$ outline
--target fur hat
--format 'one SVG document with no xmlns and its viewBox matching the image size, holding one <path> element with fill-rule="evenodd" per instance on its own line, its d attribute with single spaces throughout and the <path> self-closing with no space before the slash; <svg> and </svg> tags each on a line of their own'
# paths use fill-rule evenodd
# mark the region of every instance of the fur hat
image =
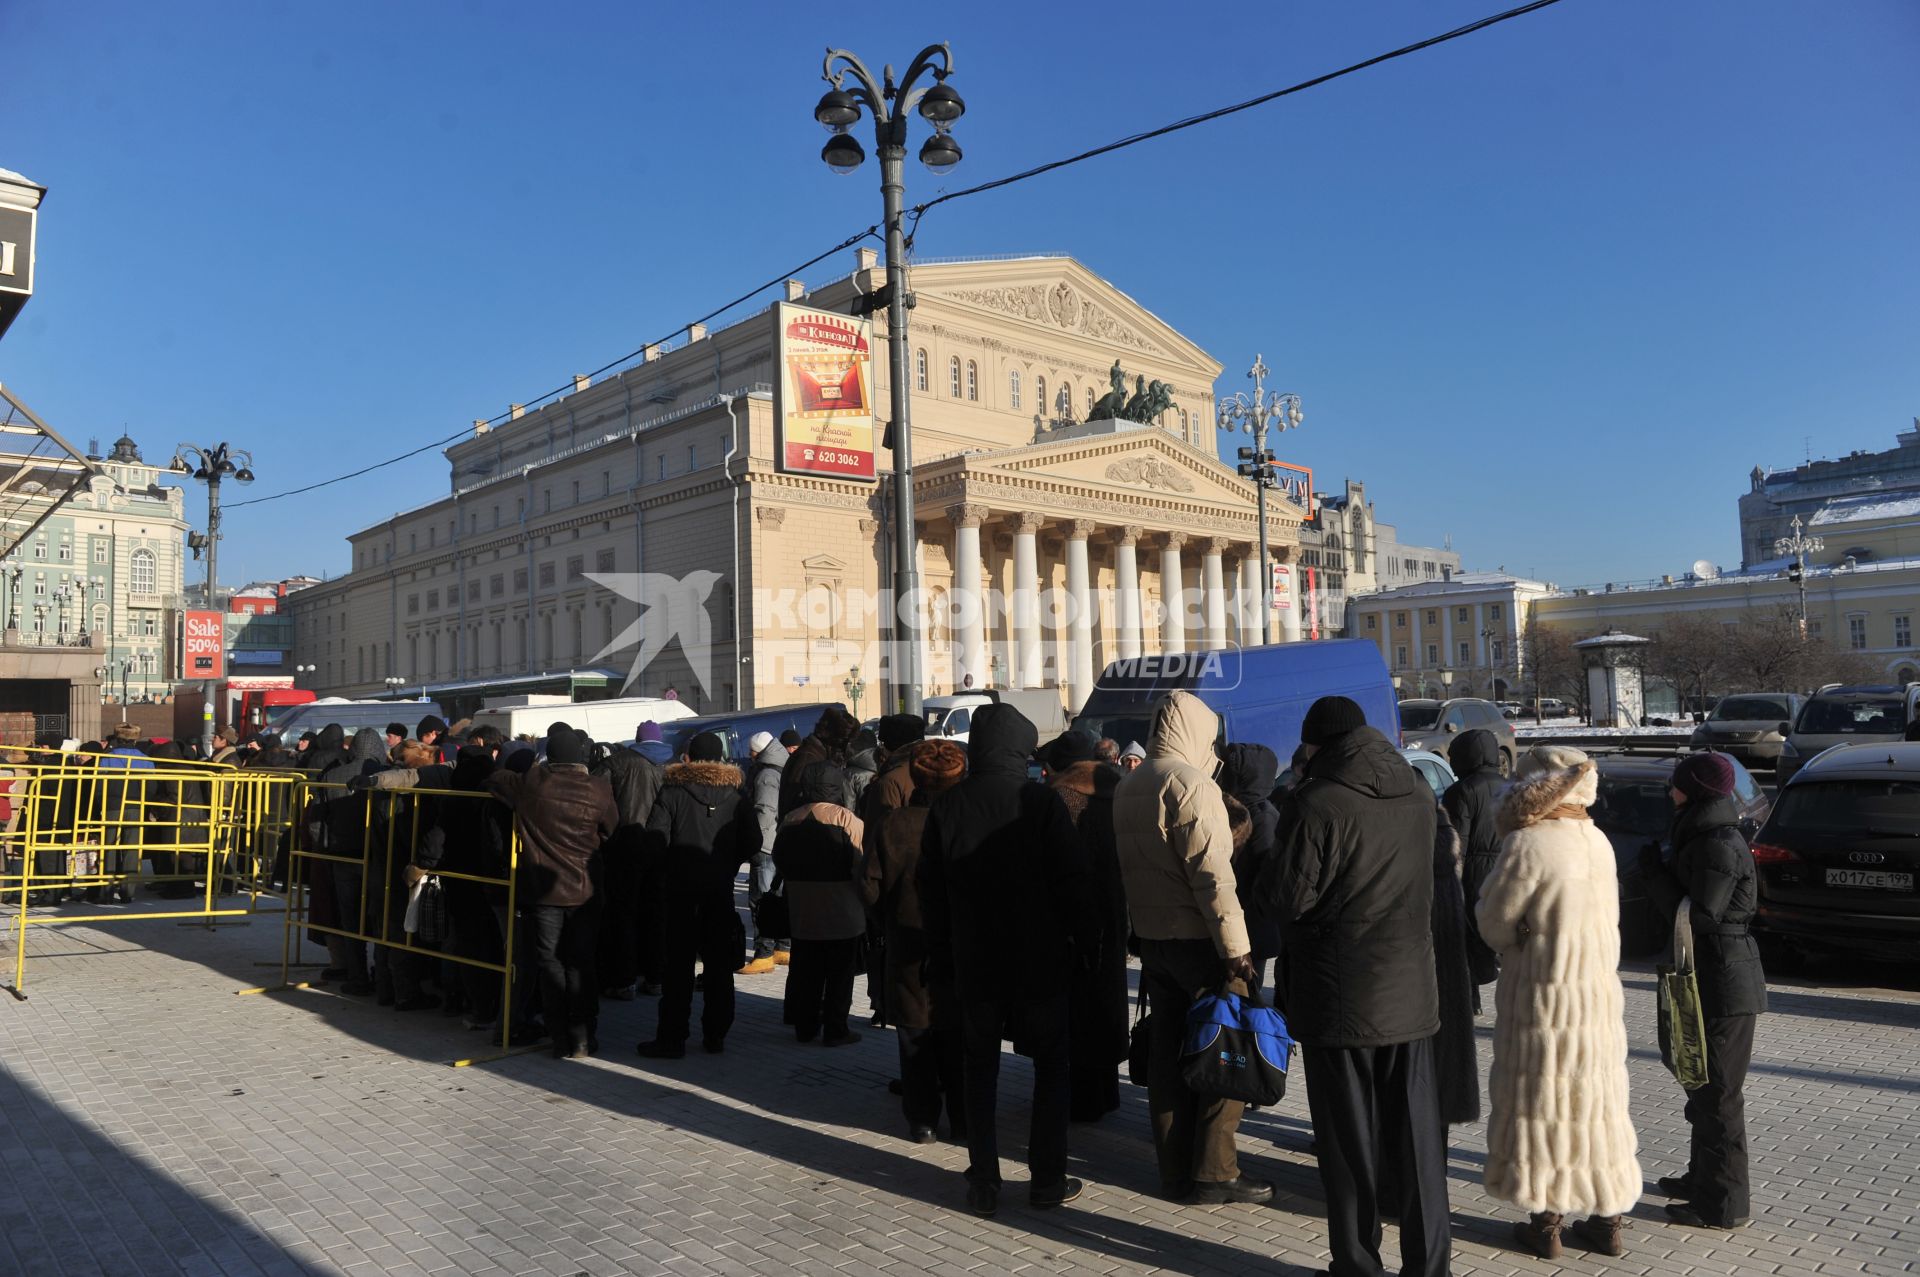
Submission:
<svg viewBox="0 0 1920 1277">
<path fill-rule="evenodd" d="M 391 722 L 385 728 L 385 735 L 396 737 L 403 741 L 409 738 L 411 734 L 403 723 Z"/>
<path fill-rule="evenodd" d="M 861 728 L 858 720 L 842 706 L 836 703 L 826 707 L 812 733 L 831 749 L 847 747 Z"/>
<path fill-rule="evenodd" d="M 1063 771 L 1079 762 L 1097 760 L 1099 741 L 1089 732 L 1077 730 L 1064 733 L 1049 744 L 1045 751 L 1044 761 L 1050 770 L 1056 772 Z"/>
<path fill-rule="evenodd" d="M 1300 733 L 1301 742 L 1309 745 L 1324 746 L 1337 738 L 1366 725 L 1365 714 L 1359 705 L 1349 697 L 1335 695 L 1319 697 L 1310 707 L 1303 721 Z"/>
<path fill-rule="evenodd" d="M 142 733 L 140 727 L 128 722 L 122 722 L 113 728 L 113 739 L 118 742 L 129 743 L 136 743 L 141 739 Z"/>
<path fill-rule="evenodd" d="M 884 716 L 879 722 L 877 733 L 879 743 L 889 750 L 896 750 L 925 737 L 926 723 L 922 716 L 902 713 Z"/>
<path fill-rule="evenodd" d="M 1673 772 L 1671 784 L 1693 801 L 1702 801 L 1731 795 L 1734 791 L 1736 778 L 1733 764 L 1726 755 L 1716 752 L 1702 752 L 1689 755 L 1678 763 Z"/>
<path fill-rule="evenodd" d="M 725 762 L 725 745 L 719 734 L 714 732 L 702 732 L 695 736 L 689 743 L 687 750 L 688 760 L 692 762 Z"/>
<path fill-rule="evenodd" d="M 429 714 L 420 719 L 416 734 L 417 738 L 424 740 L 428 735 L 436 733 L 444 735 L 447 731 L 447 722 L 437 715 Z"/>
<path fill-rule="evenodd" d="M 392 752 L 394 761 L 398 766 L 410 769 L 417 769 L 431 765 L 435 759 L 434 750 L 416 739 L 407 739 L 395 746 Z"/>
<path fill-rule="evenodd" d="M 1496 827 L 1503 833 L 1537 823 L 1547 818 L 1549 813 L 1563 806 L 1590 807 L 1598 795 L 1598 773 L 1595 765 L 1585 753 L 1572 747 L 1546 745 L 1533 748 L 1520 758 L 1514 782 L 1502 797 Z"/>
<path fill-rule="evenodd" d="M 916 749 L 908 766 L 916 790 L 923 790 L 931 795 L 943 792 L 957 783 L 965 775 L 967 761 L 965 749 L 956 742 L 937 738 Z"/>
</svg>

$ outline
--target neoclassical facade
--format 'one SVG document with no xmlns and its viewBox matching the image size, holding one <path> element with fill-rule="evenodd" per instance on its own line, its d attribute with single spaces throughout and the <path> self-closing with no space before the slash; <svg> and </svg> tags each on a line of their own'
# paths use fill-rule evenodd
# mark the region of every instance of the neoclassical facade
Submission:
<svg viewBox="0 0 1920 1277">
<path fill-rule="evenodd" d="M 534 411 L 519 412 L 449 449 L 450 494 L 352 535 L 353 570 L 291 597 L 297 662 L 316 665 L 324 693 L 378 695 L 392 676 L 429 691 L 595 664 L 633 672 L 632 694 L 678 693 L 704 710 L 845 698 L 853 670 L 882 706 L 891 638 L 892 457 L 880 443 L 873 482 L 788 471 L 781 464 L 772 309 L 710 334 L 696 325 L 683 342 Z M 1081 700 L 1099 669 L 1113 658 L 1258 641 L 1260 599 L 1254 491 L 1217 456 L 1212 423 L 1218 362 L 1111 285 L 1068 257 L 916 265 L 908 363 L 920 596 L 908 603 L 920 622 L 925 693 L 991 686 L 1057 687 L 1069 705 Z M 1174 404 L 1151 423 L 1086 420 L 1117 359 L 1131 378 L 1170 386 Z M 790 281 L 787 301 L 849 314 L 886 281 L 870 251 L 860 251 L 852 274 L 812 290 Z M 1303 510 L 1270 499 L 1268 537 L 1276 561 L 1295 556 Z M 888 393 L 883 310 L 876 318 L 873 396 L 884 426 Z M 1292 615 L 1276 618 L 1276 637 L 1300 632 Z"/>
</svg>

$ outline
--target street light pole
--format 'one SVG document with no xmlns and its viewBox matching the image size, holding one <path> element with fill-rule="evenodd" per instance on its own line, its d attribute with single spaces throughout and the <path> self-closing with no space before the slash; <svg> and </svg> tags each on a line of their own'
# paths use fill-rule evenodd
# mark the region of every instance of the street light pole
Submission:
<svg viewBox="0 0 1920 1277">
<path fill-rule="evenodd" d="M 1240 391 L 1222 400 L 1217 417 L 1222 429 L 1242 428 L 1254 438 L 1253 446 L 1239 449 L 1239 473 L 1255 482 L 1257 503 L 1260 607 L 1262 643 L 1272 643 L 1272 608 L 1268 530 L 1266 514 L 1266 492 L 1275 482 L 1272 465 L 1275 458 L 1268 446 L 1268 430 L 1276 425 L 1282 431 L 1299 427 L 1304 418 L 1298 394 L 1274 392 L 1270 398 L 1263 387 L 1270 370 L 1258 353 L 1248 376 L 1255 383 L 1252 397 Z"/>
<path fill-rule="evenodd" d="M 836 172 L 851 173 L 865 158 L 861 146 L 848 132 L 864 108 L 872 114 L 880 166 L 887 263 L 887 310 L 894 501 L 893 552 L 893 692 L 897 711 L 920 716 L 923 695 L 917 593 L 915 502 L 913 491 L 908 366 L 904 215 L 904 168 L 908 115 L 914 108 L 935 130 L 919 150 L 922 163 L 939 173 L 959 162 L 962 153 L 948 131 L 966 109 L 958 93 L 945 83 L 953 68 L 951 49 L 944 43 L 923 48 L 897 82 L 890 64 L 877 81 L 859 57 L 845 49 L 828 50 L 822 76 L 832 86 L 815 107 L 815 119 L 833 133 L 821 156 Z M 926 73 L 937 81 L 923 90 L 912 87 Z"/>
<path fill-rule="evenodd" d="M 1783 555 L 1792 555 L 1796 558 L 1788 573 L 1797 586 L 1800 636 L 1804 642 L 1807 635 L 1806 571 L 1806 555 L 1809 551 L 1818 552 L 1824 548 L 1823 538 L 1803 536 L 1803 520 L 1797 513 L 1790 524 L 1794 535 L 1775 539 L 1775 553 Z"/>
<path fill-rule="evenodd" d="M 204 550 L 206 564 L 206 607 L 217 612 L 217 549 L 221 534 L 220 484 L 224 476 L 231 475 L 240 483 L 250 483 L 254 478 L 251 454 L 247 450 L 233 449 L 224 441 L 209 449 L 189 444 L 179 444 L 171 464 L 172 472 L 189 475 L 206 483 L 208 494 L 207 532 L 200 538 L 198 547 Z M 207 755 L 212 755 L 218 689 L 216 680 L 203 680 L 202 743 Z"/>
</svg>

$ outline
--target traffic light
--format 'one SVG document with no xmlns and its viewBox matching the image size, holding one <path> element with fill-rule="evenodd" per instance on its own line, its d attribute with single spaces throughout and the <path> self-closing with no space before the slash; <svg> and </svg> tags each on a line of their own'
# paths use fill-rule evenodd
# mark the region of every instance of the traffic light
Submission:
<svg viewBox="0 0 1920 1277">
<path fill-rule="evenodd" d="M 1788 579 L 1792 582 L 1797 584 L 1803 580 L 1803 571 L 1800 564 L 1797 560 L 1788 566 Z"/>
</svg>

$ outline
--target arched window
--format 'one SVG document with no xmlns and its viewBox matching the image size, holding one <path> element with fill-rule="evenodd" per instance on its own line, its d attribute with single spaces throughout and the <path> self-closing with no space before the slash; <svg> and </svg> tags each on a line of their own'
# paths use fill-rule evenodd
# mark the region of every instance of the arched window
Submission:
<svg viewBox="0 0 1920 1277">
<path fill-rule="evenodd" d="M 141 549 L 135 551 L 131 557 L 130 574 L 130 592 L 136 594 L 151 595 L 157 593 L 157 584 L 156 558 L 150 550 Z"/>
<path fill-rule="evenodd" d="M 1063 420 L 1072 418 L 1073 412 L 1073 403 L 1071 382 L 1067 382 L 1062 384 L 1056 397 L 1055 406 L 1057 414 Z"/>
<path fill-rule="evenodd" d="M 1048 408 L 1047 391 L 1047 385 L 1044 377 L 1036 377 L 1036 399 L 1039 411 L 1044 414 Z"/>
<path fill-rule="evenodd" d="M 951 397 L 958 398 L 961 392 L 961 369 L 960 360 L 956 356 L 949 359 L 949 380 Z"/>
<path fill-rule="evenodd" d="M 916 351 L 916 389 L 921 392 L 925 392 L 929 389 L 928 380 L 928 357 L 927 352 L 923 347 Z"/>
<path fill-rule="evenodd" d="M 1178 410 L 1178 419 L 1181 433 L 1183 437 L 1187 437 L 1189 430 L 1189 417 L 1186 410 Z"/>
<path fill-rule="evenodd" d="M 1085 390 L 1086 411 L 1088 419 L 1090 420 L 1097 401 L 1094 389 L 1090 384 Z"/>
<path fill-rule="evenodd" d="M 966 366 L 966 398 L 970 401 L 978 401 L 978 377 L 977 364 L 970 360 Z"/>
<path fill-rule="evenodd" d="M 1019 410 L 1022 406 L 1021 375 L 1018 370 L 1010 371 L 1009 378 L 1010 407 L 1015 410 Z"/>
</svg>

